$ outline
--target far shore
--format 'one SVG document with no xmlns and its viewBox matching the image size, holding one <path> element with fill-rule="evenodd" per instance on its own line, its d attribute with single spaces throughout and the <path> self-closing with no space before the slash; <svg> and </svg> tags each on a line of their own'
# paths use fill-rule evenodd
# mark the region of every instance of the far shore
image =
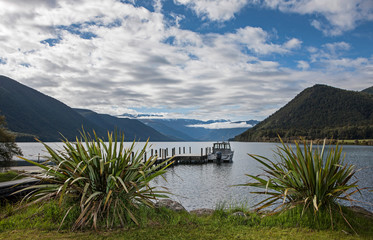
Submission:
<svg viewBox="0 0 373 240">
<path fill-rule="evenodd" d="M 355 139 L 345 140 L 327 139 L 316 139 L 312 140 L 307 140 L 307 142 L 311 142 L 314 144 L 323 144 L 324 140 L 327 140 L 324 142 L 328 145 L 337 145 L 335 144 L 344 145 L 356 145 L 369 146 L 373 146 L 373 139 Z M 246 141 L 249 142 L 261 142 L 276 143 L 280 143 L 280 140 L 277 138 L 266 138 L 268 139 L 264 139 L 261 141 Z M 293 138 L 282 138 L 282 140 L 286 143 L 292 143 L 296 140 L 299 140 L 299 136 L 298 138 L 291 137 Z M 243 141 L 235 141 L 238 142 L 245 142 Z M 232 141 L 236 142 L 233 140 L 232 140 Z"/>
</svg>

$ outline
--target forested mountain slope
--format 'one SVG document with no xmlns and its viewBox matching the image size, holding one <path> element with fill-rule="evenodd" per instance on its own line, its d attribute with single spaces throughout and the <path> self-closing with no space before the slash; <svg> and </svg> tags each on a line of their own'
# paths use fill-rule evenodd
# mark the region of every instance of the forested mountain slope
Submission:
<svg viewBox="0 0 373 240">
<path fill-rule="evenodd" d="M 274 140 L 278 134 L 284 138 L 295 138 L 302 136 L 308 139 L 333 138 L 338 139 L 362 139 L 373 138 L 373 95 L 359 92 L 344 90 L 324 85 L 316 85 L 306 89 L 299 94 L 287 104 L 272 115 L 252 128 L 241 134 L 235 137 L 235 141 L 261 141 Z"/>
</svg>

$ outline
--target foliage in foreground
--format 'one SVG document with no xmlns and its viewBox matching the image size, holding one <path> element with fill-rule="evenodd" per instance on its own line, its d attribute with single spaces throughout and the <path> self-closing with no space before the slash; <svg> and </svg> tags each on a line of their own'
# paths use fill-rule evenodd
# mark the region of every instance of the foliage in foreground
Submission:
<svg viewBox="0 0 373 240">
<path fill-rule="evenodd" d="M 256 205 L 258 210 L 268 207 L 272 207 L 279 204 L 275 210 L 283 210 L 292 208 L 298 205 L 304 206 L 301 216 L 307 210 L 312 209 L 316 216 L 320 209 L 329 211 L 330 212 L 338 210 L 342 215 L 341 207 L 338 201 L 341 200 L 353 201 L 350 196 L 359 191 L 357 181 L 351 181 L 356 171 L 353 165 L 344 164 L 344 156 L 342 156 L 342 148 L 337 145 L 334 150 L 331 145 L 328 153 L 325 153 L 325 141 L 320 153 L 318 149 L 313 150 L 312 143 L 308 144 L 304 139 L 302 149 L 297 141 L 295 141 L 295 152 L 290 145 L 286 144 L 280 139 L 282 144 L 275 153 L 278 158 L 278 162 L 261 156 L 250 154 L 249 155 L 264 166 L 264 176 L 255 176 L 246 174 L 256 182 L 244 184 L 240 186 L 251 186 L 264 189 L 264 191 L 252 192 L 268 196 Z"/>
<path fill-rule="evenodd" d="M 17 212 L 12 212 L 11 206 L 3 207 L 0 212 L 8 212 L 9 216 L 0 220 L 0 239 L 27 238 L 60 239 L 130 239 L 254 239 L 357 239 L 342 218 L 337 216 L 333 219 L 335 226 L 334 231 L 330 231 L 330 220 L 328 214 L 319 215 L 318 219 L 314 219 L 311 215 L 306 215 L 300 222 L 298 217 L 301 210 L 296 208 L 276 215 L 261 216 L 240 207 L 229 209 L 217 209 L 213 215 L 200 217 L 186 212 L 174 212 L 164 208 L 147 208 L 142 205 L 136 213 L 139 224 L 131 223 L 120 229 L 100 232 L 87 231 L 75 233 L 69 232 L 69 226 L 75 221 L 71 215 L 67 217 L 60 231 L 56 231 L 59 227 L 59 223 L 63 217 L 63 210 L 59 207 L 58 202 L 54 200 L 42 205 L 36 204 Z M 351 222 L 362 238 L 369 238 L 373 233 L 373 219 L 355 215 L 344 208 L 344 212 L 354 220 Z M 230 213 L 242 210 L 248 217 L 234 216 Z"/>
<path fill-rule="evenodd" d="M 94 138 L 82 131 L 81 140 L 77 138 L 75 143 L 64 140 L 64 151 L 56 151 L 44 143 L 42 143 L 50 155 L 48 162 L 54 165 L 41 164 L 25 159 L 27 161 L 45 170 L 45 176 L 43 177 L 37 175 L 33 177 L 43 180 L 42 184 L 29 187 L 23 190 L 32 190 L 25 198 L 35 203 L 56 197 L 61 205 L 66 210 L 61 225 L 71 210 L 80 212 L 72 226 L 73 230 L 92 225 L 96 230 L 99 225 L 104 225 L 108 228 L 118 225 L 122 226 L 131 221 L 138 223 L 135 214 L 140 205 L 152 207 L 155 199 L 161 197 L 167 197 L 167 191 L 160 191 L 149 185 L 150 181 L 163 174 L 169 165 L 155 165 L 156 157 L 154 156 L 144 160 L 144 155 L 147 149 L 147 142 L 141 150 L 134 153 L 135 141 L 130 148 L 124 148 L 124 135 L 120 134 L 120 140 L 117 133 L 108 133 L 108 144 L 94 134 Z"/>
</svg>

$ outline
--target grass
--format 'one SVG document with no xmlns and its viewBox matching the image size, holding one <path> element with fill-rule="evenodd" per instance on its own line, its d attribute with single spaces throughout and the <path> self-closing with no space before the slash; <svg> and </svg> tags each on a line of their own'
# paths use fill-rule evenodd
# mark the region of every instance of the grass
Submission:
<svg viewBox="0 0 373 240">
<path fill-rule="evenodd" d="M 132 239 L 136 240 L 147 239 L 167 239 L 171 240 L 188 239 L 202 239 L 206 240 L 227 239 L 284 239 L 288 240 L 295 239 L 312 239 L 316 240 L 349 239 L 368 239 L 370 238 L 356 237 L 339 232 L 323 231 L 315 231 L 307 229 L 301 229 L 293 228 L 289 229 L 275 228 L 248 228 L 244 226 L 233 226 L 216 228 L 215 226 L 207 224 L 206 225 L 196 226 L 192 225 L 176 226 L 169 226 L 142 228 L 139 229 L 135 228 L 124 231 L 120 230 L 107 232 L 77 232 L 79 233 L 71 232 L 39 231 L 35 230 L 21 231 L 13 231 L 4 233 L 0 233 L 0 239 L 72 239 L 85 239 L 89 240 L 104 239 Z"/>
<path fill-rule="evenodd" d="M 10 205 L 1 207 L 1 213 L 5 213 L 9 216 L 0 218 L 0 239 L 128 239 L 318 239 L 372 239 L 373 233 L 373 220 L 357 215 L 352 216 L 355 229 L 359 232 L 359 236 L 354 235 L 342 219 L 335 219 L 334 231 L 330 230 L 329 214 L 319 215 L 320 219 L 315 219 L 310 215 L 305 214 L 300 224 L 298 210 L 288 211 L 282 214 L 264 217 L 251 212 L 241 206 L 236 207 L 232 206 L 228 209 L 224 209 L 222 204 L 213 215 L 200 217 L 185 212 L 177 213 L 164 209 L 140 208 L 137 217 L 139 225 L 130 222 L 123 228 L 114 228 L 110 230 L 102 228 L 97 232 L 88 227 L 81 231 L 72 231 L 68 228 L 74 222 L 74 218 L 66 219 L 61 231 L 57 231 L 61 220 L 61 209 L 56 201 L 50 201 L 44 205 L 38 204 L 18 211 L 14 210 L 16 206 Z M 232 216 L 231 213 L 239 210 L 244 212 L 249 217 Z M 346 214 L 353 214 L 345 208 Z"/>
<path fill-rule="evenodd" d="M 6 171 L 8 172 L 0 173 L 0 182 L 4 182 L 20 179 L 26 176 L 22 175 L 19 173 L 15 171 Z"/>
</svg>

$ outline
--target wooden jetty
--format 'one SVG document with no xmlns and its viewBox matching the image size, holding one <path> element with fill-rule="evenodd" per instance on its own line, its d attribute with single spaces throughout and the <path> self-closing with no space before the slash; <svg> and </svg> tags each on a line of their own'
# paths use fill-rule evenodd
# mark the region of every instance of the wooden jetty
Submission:
<svg viewBox="0 0 373 240">
<path fill-rule="evenodd" d="M 208 161 L 207 155 L 211 152 L 211 147 L 201 148 L 200 154 L 191 154 L 192 150 L 191 147 L 181 147 L 175 148 L 174 146 L 169 152 L 169 148 L 151 149 L 144 154 L 144 161 L 150 157 L 157 157 L 156 164 L 168 163 L 173 160 L 173 164 L 171 166 L 187 164 L 203 164 L 212 163 L 212 161 Z M 9 197 L 12 193 L 25 187 L 33 185 L 38 184 L 39 180 L 34 178 L 27 177 L 22 179 L 1 183 L 0 184 L 0 199 Z M 20 165 L 18 166 L 9 167 L 11 169 L 23 171 L 30 173 L 36 173 L 39 168 L 35 166 L 25 166 Z M 41 160 L 39 155 L 38 159 L 33 161 L 42 162 L 45 160 Z M 134 155 L 134 151 L 132 154 Z"/>
<path fill-rule="evenodd" d="M 159 164 L 171 161 L 173 161 L 173 164 L 171 166 L 182 164 L 205 164 L 209 162 L 207 156 L 211 151 L 211 147 L 201 148 L 200 154 L 191 154 L 191 147 L 188 149 L 179 147 L 178 149 L 176 148 L 172 148 L 170 153 L 168 148 L 156 150 L 151 149 L 150 152 L 151 156 L 155 156 L 158 158 L 157 159 L 156 163 Z M 143 159 L 147 159 L 146 153 Z M 189 154 L 187 151 L 185 150 L 189 150 Z"/>
<path fill-rule="evenodd" d="M 31 186 L 37 184 L 40 180 L 34 178 L 28 177 L 17 180 L 16 180 L 5 182 L 0 183 L 0 202 L 3 198 L 4 199 L 14 196 L 12 197 L 18 197 L 19 195 L 23 195 L 28 192 L 23 192 L 22 194 L 14 195 L 12 195 L 13 193 L 26 187 Z"/>
</svg>

